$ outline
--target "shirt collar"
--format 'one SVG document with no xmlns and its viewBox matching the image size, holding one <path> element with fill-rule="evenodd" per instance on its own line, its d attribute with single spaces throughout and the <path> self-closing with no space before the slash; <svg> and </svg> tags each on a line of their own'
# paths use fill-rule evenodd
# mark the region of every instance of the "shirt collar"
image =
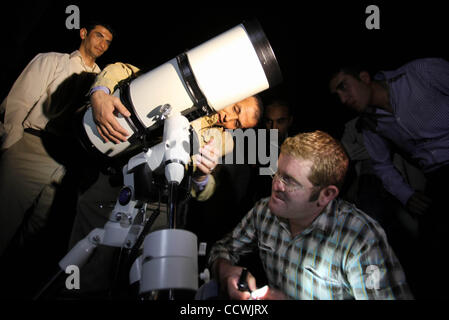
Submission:
<svg viewBox="0 0 449 320">
<path fill-rule="evenodd" d="M 313 231 L 317 232 L 322 232 L 326 236 L 331 234 L 335 221 L 335 217 L 337 202 L 337 200 L 332 200 L 307 228 L 302 231 L 298 236 L 300 237 L 308 234 Z M 290 232 L 287 219 L 279 217 L 273 214 L 273 215 L 279 222 L 282 227 Z"/>
<path fill-rule="evenodd" d="M 391 71 L 381 71 L 377 73 L 374 77 L 375 80 L 380 81 L 386 81 L 387 83 L 391 83 L 397 80 L 403 76 L 405 75 L 405 71 L 400 69 L 399 70 Z"/>
<path fill-rule="evenodd" d="M 94 63 L 94 65 L 92 68 L 87 66 L 84 62 L 83 58 L 79 50 L 75 50 L 75 51 L 71 53 L 69 58 L 71 59 L 74 58 L 79 57 L 79 58 L 81 61 L 82 66 L 84 67 L 85 71 L 90 72 L 100 72 L 100 69 L 96 63 Z"/>
<path fill-rule="evenodd" d="M 325 235 L 330 235 L 332 231 L 335 220 L 335 217 L 337 202 L 335 199 L 328 203 L 328 204 L 324 209 L 306 230 L 311 230 L 309 231 L 315 230 L 320 231 Z"/>
<path fill-rule="evenodd" d="M 204 119 L 205 124 L 204 127 L 210 127 L 215 126 L 218 122 L 218 115 L 216 112 L 215 114 L 208 116 L 203 116 L 202 119 Z"/>
</svg>

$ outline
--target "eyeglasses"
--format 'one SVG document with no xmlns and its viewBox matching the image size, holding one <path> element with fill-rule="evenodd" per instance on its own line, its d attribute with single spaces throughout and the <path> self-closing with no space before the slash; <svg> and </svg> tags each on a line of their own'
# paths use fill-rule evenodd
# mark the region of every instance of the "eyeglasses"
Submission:
<svg viewBox="0 0 449 320">
<path fill-rule="evenodd" d="M 273 182 L 277 180 L 281 182 L 284 186 L 286 192 L 293 192 L 300 189 L 304 189 L 304 186 L 303 186 L 292 179 L 291 178 L 282 176 L 278 171 L 271 176 L 273 180 Z"/>
<path fill-rule="evenodd" d="M 286 192 L 292 192 L 296 191 L 300 189 L 305 189 L 319 187 L 314 185 L 310 187 L 306 187 L 300 184 L 291 178 L 289 177 L 285 177 L 278 172 L 278 171 L 271 175 L 272 180 L 273 178 L 273 182 L 276 180 L 280 181 L 284 186 Z"/>
</svg>

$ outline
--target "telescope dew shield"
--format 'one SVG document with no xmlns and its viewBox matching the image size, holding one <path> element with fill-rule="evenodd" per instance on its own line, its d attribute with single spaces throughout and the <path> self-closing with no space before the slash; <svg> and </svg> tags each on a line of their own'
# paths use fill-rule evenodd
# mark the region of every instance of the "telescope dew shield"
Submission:
<svg viewBox="0 0 449 320">
<path fill-rule="evenodd" d="M 182 54 L 160 66 L 132 80 L 126 89 L 115 90 L 114 94 L 120 98 L 132 115 L 129 120 L 118 115 L 118 123 L 133 135 L 127 141 L 117 144 L 103 142 L 97 131 L 93 118 L 91 108 L 86 111 L 83 121 L 85 131 L 88 139 L 84 143 L 88 150 L 95 149 L 110 158 L 127 153 L 136 144 L 141 143 L 142 137 L 150 133 L 159 126 L 161 110 L 165 104 L 169 104 L 174 112 L 178 112 L 184 115 L 191 121 L 209 113 L 217 112 L 227 106 L 272 87 L 282 81 L 281 72 L 273 51 L 261 27 L 257 21 L 253 20 L 241 24 Z"/>
<path fill-rule="evenodd" d="M 265 90 L 281 80 L 279 67 L 273 68 L 272 63 L 277 64 L 274 54 L 260 26 L 255 22 L 251 23 L 244 23 L 222 34 L 187 52 L 187 55 L 198 85 L 205 94 L 209 105 L 215 111 L 219 111 L 225 107 Z"/>
</svg>

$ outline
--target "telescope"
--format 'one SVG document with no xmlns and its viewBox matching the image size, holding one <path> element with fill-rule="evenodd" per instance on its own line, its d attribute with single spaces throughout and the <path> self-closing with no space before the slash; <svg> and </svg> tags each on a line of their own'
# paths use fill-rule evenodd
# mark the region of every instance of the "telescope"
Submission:
<svg viewBox="0 0 449 320">
<path fill-rule="evenodd" d="M 281 72 L 272 48 L 259 23 L 255 20 L 250 20 L 235 27 L 188 51 L 183 53 L 154 69 L 120 86 L 112 94 L 119 97 L 132 115 L 128 118 L 118 115 L 117 119 L 120 125 L 131 134 L 127 141 L 117 144 L 103 141 L 96 128 L 91 109 L 87 109 L 83 117 L 81 135 L 81 141 L 84 147 L 103 159 L 129 158 L 137 151 L 155 144 L 148 142 L 152 136 L 161 135 L 161 128 L 164 117 L 164 106 L 169 105 L 177 112 L 186 117 L 190 122 L 205 115 L 212 114 L 228 106 L 267 89 L 281 82 L 282 78 Z"/>
<path fill-rule="evenodd" d="M 124 82 L 115 89 L 114 93 L 131 113 L 130 117 L 116 116 L 121 126 L 132 133 L 127 141 L 117 144 L 103 141 L 96 128 L 91 109 L 86 110 L 82 120 L 81 140 L 85 148 L 106 159 L 127 158 L 127 163 L 123 168 L 124 184 L 108 221 L 103 228 L 94 229 L 69 252 L 59 263 L 62 270 L 71 265 L 83 266 L 99 244 L 124 249 L 133 257 L 135 252 L 142 249 L 142 255 L 135 260 L 129 271 L 130 284 L 139 283 L 139 295 L 146 295 L 154 291 L 169 290 L 172 298 L 172 290 L 198 290 L 197 257 L 197 236 L 186 230 L 176 229 L 176 191 L 184 176 L 185 167 L 195 151 L 192 147 L 195 133 L 189 123 L 198 118 L 211 114 L 279 83 L 282 79 L 281 72 L 272 49 L 259 23 L 254 20 L 239 25 L 191 50 L 140 76 Z M 165 169 L 165 177 L 168 184 L 168 229 L 145 234 L 151 217 L 145 221 L 146 204 L 149 200 L 146 195 L 152 178 L 152 173 L 161 168 Z M 151 143 L 153 137 L 160 134 L 163 142 Z"/>
</svg>

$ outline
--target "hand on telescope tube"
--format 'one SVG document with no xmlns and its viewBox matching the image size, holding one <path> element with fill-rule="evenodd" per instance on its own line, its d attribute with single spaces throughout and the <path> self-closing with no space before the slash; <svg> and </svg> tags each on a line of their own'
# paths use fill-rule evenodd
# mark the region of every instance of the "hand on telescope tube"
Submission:
<svg viewBox="0 0 449 320">
<path fill-rule="evenodd" d="M 200 149 L 200 154 L 196 155 L 195 161 L 198 169 L 195 173 L 194 178 L 197 182 L 203 181 L 207 176 L 207 175 L 211 173 L 218 163 L 219 154 L 219 150 L 214 144 L 214 138 L 212 137 L 209 142 Z"/>
<path fill-rule="evenodd" d="M 119 143 L 127 140 L 128 133 L 118 122 L 114 114 L 119 113 L 126 117 L 130 116 L 129 112 L 121 102 L 119 98 L 108 94 L 101 90 L 93 92 L 90 98 L 93 113 L 93 117 L 98 131 L 100 135 L 104 140 L 106 142 L 112 141 L 114 143 Z"/>
</svg>

